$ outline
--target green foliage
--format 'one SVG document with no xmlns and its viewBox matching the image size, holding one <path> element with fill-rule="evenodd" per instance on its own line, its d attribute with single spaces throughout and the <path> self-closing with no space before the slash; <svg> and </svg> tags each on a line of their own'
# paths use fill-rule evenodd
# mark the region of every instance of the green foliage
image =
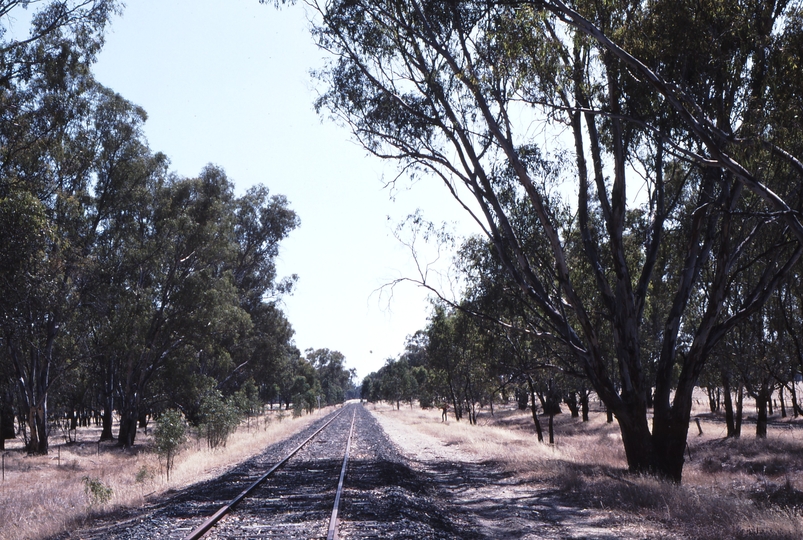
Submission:
<svg viewBox="0 0 803 540">
<path fill-rule="evenodd" d="M 248 418 L 259 415 L 262 403 L 259 397 L 259 392 L 253 379 L 248 379 L 233 396 L 233 401 L 242 416 Z"/>
<path fill-rule="evenodd" d="M 98 478 L 92 478 L 88 476 L 83 476 L 82 481 L 84 484 L 84 490 L 90 506 L 103 505 L 110 501 L 113 495 L 113 491 L 111 487 L 107 486 Z"/>
<path fill-rule="evenodd" d="M 294 418 L 298 418 L 302 416 L 304 411 L 304 407 L 305 405 L 303 397 L 301 394 L 296 394 L 293 400 L 293 404 L 292 417 Z"/>
<path fill-rule="evenodd" d="M 434 406 L 435 394 L 432 388 L 430 377 L 428 372 L 425 366 L 421 365 L 412 368 L 412 376 L 415 381 L 416 392 L 419 402 L 420 407 L 426 409 Z"/>
<path fill-rule="evenodd" d="M 164 458 L 166 474 L 168 480 L 173 467 L 174 459 L 180 448 L 180 446 L 186 442 L 186 424 L 183 415 L 180 411 L 173 409 L 169 409 L 161 414 L 157 420 L 154 435 L 156 450 L 160 457 Z"/>
<path fill-rule="evenodd" d="M 193 421 L 208 377 L 225 385 L 226 394 L 247 388 L 239 406 L 250 414 L 259 409 L 253 388 L 276 385 L 283 372 L 266 363 L 289 354 L 293 329 L 273 301 L 291 290 L 295 278 L 279 279 L 274 266 L 279 244 L 299 222 L 285 198 L 257 185 L 238 198 L 222 168 L 209 166 L 190 179 L 169 172 L 167 157 L 151 151 L 144 138 L 145 111 L 92 80 L 90 66 L 101 44 L 103 25 L 115 2 L 96 0 L 89 2 L 42 2 L 49 17 L 64 8 L 47 32 L 26 44 L 9 42 L 0 47 L 4 115 L 0 122 L 0 322 L 3 337 L 0 378 L 18 386 L 13 394 L 20 410 L 28 410 L 30 451 L 47 452 L 49 399 L 59 408 L 97 408 L 94 396 L 101 396 L 110 418 L 115 403 L 121 416 L 119 441 L 122 446 L 133 446 L 139 417 L 158 412 L 164 401 L 183 409 Z M 51 373 L 71 373 L 62 384 L 52 386 Z M 107 425 L 102 437 L 112 439 L 111 424 Z M 6 18 L 0 24 L 0 42 L 4 34 Z"/>
<path fill-rule="evenodd" d="M 203 398 L 200 411 L 201 427 L 210 449 L 214 449 L 221 446 L 225 447 L 228 437 L 236 428 L 239 424 L 241 419 L 241 413 L 233 397 L 225 400 L 219 391 L 210 391 Z"/>
<path fill-rule="evenodd" d="M 325 404 L 330 405 L 341 403 L 345 400 L 347 395 L 353 394 L 355 390 L 353 379 L 355 374 L 353 370 L 346 370 L 345 365 L 345 358 L 340 352 L 327 349 L 307 349 L 306 354 L 306 360 L 314 367 L 319 387 Z"/>
<path fill-rule="evenodd" d="M 147 481 L 153 479 L 154 475 L 150 468 L 144 465 L 136 472 L 135 478 L 135 482 L 139 484 L 145 483 Z"/>
</svg>

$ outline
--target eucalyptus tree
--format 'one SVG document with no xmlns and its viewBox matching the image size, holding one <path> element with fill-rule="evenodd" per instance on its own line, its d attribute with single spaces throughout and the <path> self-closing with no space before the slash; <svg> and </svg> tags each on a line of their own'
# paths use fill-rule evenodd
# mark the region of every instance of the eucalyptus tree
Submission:
<svg viewBox="0 0 803 540">
<path fill-rule="evenodd" d="M 122 357 L 135 347 L 137 338 L 136 327 L 142 300 L 136 286 L 131 286 L 133 275 L 144 279 L 142 259 L 147 257 L 147 231 L 151 225 L 155 190 L 167 178 L 167 158 L 162 154 L 152 152 L 145 141 L 142 130 L 146 117 L 145 111 L 108 89 L 100 88 L 97 108 L 92 120 L 91 129 L 98 139 L 95 161 L 95 198 L 89 217 L 94 225 L 88 244 L 91 248 L 86 276 L 82 283 L 83 297 L 79 311 L 81 331 L 86 337 L 87 356 L 97 379 L 96 384 L 103 411 L 101 440 L 113 440 L 112 417 L 122 373 Z"/>
<path fill-rule="evenodd" d="M 168 369 L 214 379 L 234 366 L 228 348 L 251 329 L 251 320 L 241 305 L 239 293 L 229 267 L 238 250 L 233 235 L 233 187 L 221 169 L 208 165 L 198 177 L 189 179 L 170 176 L 155 186 L 147 224 L 129 244 L 134 260 L 130 266 L 131 271 L 121 285 L 131 296 L 126 305 L 133 328 L 130 335 L 133 343 L 123 351 L 118 388 L 120 399 L 119 410 L 121 419 L 118 443 L 125 446 L 133 446 L 138 417 L 146 398 L 149 385 Z"/>
<path fill-rule="evenodd" d="M 94 167 L 98 138 L 90 126 L 99 90 L 89 71 L 103 40 L 103 30 L 116 2 L 115 1 L 44 2 L 33 15 L 29 35 L 15 37 L 4 23 L 32 2 L 0 2 L 0 104 L 0 299 L 0 323 L 2 327 L 4 352 L 9 357 L 28 428 L 25 435 L 29 452 L 48 453 L 48 394 L 54 381 L 74 365 L 78 336 L 64 333 L 81 302 L 81 282 L 85 274 L 90 237 L 97 224 L 91 220 Z"/>
<path fill-rule="evenodd" d="M 411 406 L 418 392 L 417 381 L 414 376 L 411 368 L 406 359 L 402 358 L 388 358 L 382 368 L 368 377 L 374 387 L 375 397 L 394 405 L 399 409 L 402 401 L 408 402 Z"/>
<path fill-rule="evenodd" d="M 484 330 L 465 307 L 458 309 L 440 304 L 435 304 L 427 329 L 427 356 L 430 375 L 438 393 L 452 404 L 456 420 L 461 420 L 466 413 L 471 424 L 476 424 L 477 407 L 490 399 L 502 386 L 496 376 L 494 356 L 496 352 L 494 336 Z"/>
<path fill-rule="evenodd" d="M 335 0 L 324 3 L 308 1 L 318 16 L 313 33 L 319 45 L 332 54 L 332 62 L 318 74 L 325 88 L 316 106 L 346 124 L 366 149 L 381 157 L 398 161 L 404 170 L 438 177 L 490 238 L 508 275 L 521 292 L 531 330 L 568 351 L 618 421 L 630 470 L 681 480 L 693 388 L 711 350 L 737 324 L 756 312 L 800 257 L 803 226 L 800 221 L 801 140 L 800 119 L 788 112 L 801 108 L 803 73 L 797 67 L 803 52 L 803 15 L 798 1 L 598 2 L 577 1 L 449 2 L 413 0 Z M 591 289 L 583 287 L 566 250 L 569 233 L 559 215 L 567 207 L 575 215 Z M 645 312 L 658 283 L 671 301 L 653 304 L 652 324 L 661 344 L 650 359 L 642 346 Z M 675 274 L 656 275 L 659 255 L 669 239 L 680 250 Z M 510 192 L 522 202 L 537 228 L 520 228 L 504 199 Z M 542 238 L 547 250 L 533 253 L 526 244 L 533 233 Z M 755 279 L 736 289 L 730 286 L 747 269 Z M 764 257 L 749 256 L 756 241 L 762 242 Z M 654 415 L 650 423 L 648 408 L 654 387 Z M 689 309 L 701 315 L 689 323 Z"/>
<path fill-rule="evenodd" d="M 303 409 L 310 413 L 318 406 L 317 397 L 321 395 L 321 387 L 314 366 L 295 349 L 288 358 L 280 379 L 280 395 L 287 409 L 293 404 L 294 411 L 300 414 Z"/>
<path fill-rule="evenodd" d="M 271 403 L 280 397 L 278 390 L 285 375 L 290 357 L 297 352 L 293 344 L 294 330 L 282 311 L 277 306 L 275 302 L 262 302 L 248 309 L 252 326 L 247 336 L 236 343 L 231 353 L 236 366 L 221 382 L 220 386 L 225 387 L 230 383 L 236 387 L 243 381 L 253 379 L 265 401 Z"/>
<path fill-rule="evenodd" d="M 781 318 L 785 340 L 783 346 L 785 357 L 790 359 L 786 386 L 791 396 L 794 417 L 803 414 L 803 408 L 801 408 L 796 383 L 803 373 L 803 340 L 801 340 L 801 323 L 803 319 L 803 290 L 801 286 L 801 278 L 799 270 L 790 277 L 788 282 L 778 291 L 778 312 Z"/>
<path fill-rule="evenodd" d="M 425 330 L 418 330 L 413 335 L 408 335 L 405 341 L 405 349 L 398 359 L 404 361 L 410 366 L 416 392 L 420 407 L 425 408 L 429 408 L 435 406 L 436 393 L 433 376 L 430 370 L 429 361 L 427 354 L 428 340 L 427 334 Z"/>
<path fill-rule="evenodd" d="M 796 370 L 794 348 L 792 343 L 797 337 L 788 331 L 787 323 L 790 314 L 783 312 L 788 307 L 781 302 L 783 288 L 774 293 L 772 300 L 765 305 L 761 311 L 736 328 L 746 336 L 746 345 L 739 350 L 740 356 L 735 362 L 739 368 L 746 391 L 755 400 L 757 416 L 756 427 L 756 437 L 767 438 L 768 415 L 772 415 L 773 403 L 773 394 L 777 390 L 780 403 L 781 417 L 787 416 L 783 389 L 788 387 L 794 390 L 794 382 Z M 796 392 L 792 391 L 793 414 L 796 414 Z"/>
<path fill-rule="evenodd" d="M 347 395 L 355 389 L 355 371 L 346 368 L 344 354 L 323 347 L 322 349 L 309 349 L 305 352 L 306 360 L 314 367 L 319 381 L 323 399 L 326 405 L 334 405 L 343 403 Z"/>
</svg>

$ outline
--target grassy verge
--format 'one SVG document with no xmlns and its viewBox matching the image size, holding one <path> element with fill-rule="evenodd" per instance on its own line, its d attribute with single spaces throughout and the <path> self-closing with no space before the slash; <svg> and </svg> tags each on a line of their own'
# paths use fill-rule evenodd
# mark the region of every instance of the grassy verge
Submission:
<svg viewBox="0 0 803 540">
<path fill-rule="evenodd" d="M 8 440 L 5 455 L 5 478 L 0 487 L 0 540 L 41 538 L 57 534 L 69 527 L 86 523 L 94 515 L 141 506 L 148 500 L 168 492 L 217 475 L 233 465 L 261 452 L 266 446 L 289 437 L 326 412 L 322 411 L 293 420 L 291 413 L 280 413 L 274 410 L 241 425 L 222 449 L 208 450 L 205 440 L 193 435 L 178 455 L 168 483 L 158 456 L 151 451 L 152 437 L 141 432 L 137 436 L 137 442 L 133 451 L 124 451 L 109 443 L 98 444 L 99 428 L 80 428 L 77 432 L 77 441 L 70 444 L 58 444 L 54 435 L 49 456 L 27 456 L 19 450 L 21 442 Z"/>
<path fill-rule="evenodd" d="M 802 538 L 803 523 L 803 422 L 774 418 L 767 439 L 756 439 L 749 424 L 744 425 L 742 439 L 724 439 L 724 420 L 700 411 L 702 436 L 693 422 L 689 438 L 689 448 L 682 485 L 627 473 L 626 462 L 617 425 L 606 423 L 604 413 L 592 414 L 591 421 L 585 423 L 565 413 L 556 417 L 556 445 L 537 444 L 529 411 L 520 411 L 510 407 L 497 408 L 494 415 L 484 413 L 475 427 L 463 422 L 440 422 L 440 411 L 403 408 L 398 411 L 387 405 L 372 406 L 374 412 L 404 424 L 413 438 L 416 433 L 437 440 L 444 449 L 452 449 L 452 458 L 497 463 L 529 484 L 545 486 L 556 490 L 578 507 L 612 511 L 623 522 L 653 522 L 661 528 L 687 538 L 788 540 Z"/>
</svg>

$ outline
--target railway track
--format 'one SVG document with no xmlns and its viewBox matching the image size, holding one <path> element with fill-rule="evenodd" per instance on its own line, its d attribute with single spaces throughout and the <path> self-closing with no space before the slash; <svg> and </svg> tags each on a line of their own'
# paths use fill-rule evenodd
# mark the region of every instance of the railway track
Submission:
<svg viewBox="0 0 803 540">
<path fill-rule="evenodd" d="M 98 520 L 92 528 L 66 531 L 50 540 L 135 540 L 205 538 L 246 538 L 299 539 L 356 538 L 429 540 L 479 538 L 464 522 L 458 523 L 454 515 L 447 516 L 439 495 L 431 489 L 428 480 L 413 470 L 390 441 L 369 411 L 356 403 L 330 414 L 286 440 L 270 446 L 263 453 L 248 460 L 218 477 L 196 484 L 153 503 L 146 508 L 115 518 Z M 213 515 L 222 518 L 213 524 L 207 523 Z"/>
<path fill-rule="evenodd" d="M 332 540 L 338 538 L 338 511 L 344 484 L 356 416 L 356 407 L 352 405 L 337 412 L 323 425 L 231 500 L 224 505 L 186 536 L 184 540 L 197 540 L 201 538 L 252 538 L 256 537 L 309 538 L 326 538 Z"/>
</svg>

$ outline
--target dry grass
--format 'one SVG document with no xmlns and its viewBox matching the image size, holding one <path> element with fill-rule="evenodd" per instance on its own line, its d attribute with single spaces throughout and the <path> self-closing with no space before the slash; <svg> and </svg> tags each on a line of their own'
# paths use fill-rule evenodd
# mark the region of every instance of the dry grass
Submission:
<svg viewBox="0 0 803 540">
<path fill-rule="evenodd" d="M 5 456 L 5 478 L 0 487 L 0 540 L 44 538 L 86 523 L 93 515 L 114 512 L 121 509 L 142 506 L 148 499 L 211 477 L 261 451 L 268 445 L 287 438 L 328 411 L 324 410 L 293 420 L 290 413 L 271 412 L 242 426 L 230 437 L 225 448 L 210 451 L 203 440 L 193 437 L 177 457 L 168 483 L 157 455 L 150 451 L 151 436 L 139 433 L 134 451 L 124 451 L 106 443 L 98 447 L 99 430 L 95 428 L 78 429 L 78 442 L 69 445 L 57 444 L 54 436 L 49 456 L 28 456 L 12 449 L 21 447 L 20 441 L 7 441 Z M 99 480 L 103 486 L 111 488 L 112 494 L 109 502 L 101 502 L 86 491 L 84 478 Z"/>
<path fill-rule="evenodd" d="M 377 412 L 405 424 L 417 432 L 438 439 L 445 448 L 459 449 L 461 459 L 497 463 L 529 483 L 550 486 L 580 506 L 615 511 L 623 520 L 648 521 L 687 538 L 736 539 L 800 539 L 803 532 L 803 422 L 773 417 L 767 440 L 757 440 L 753 434 L 754 424 L 745 423 L 741 440 L 725 439 L 724 420 L 697 409 L 704 434 L 698 437 L 696 424 L 692 423 L 689 438 L 690 460 L 687 456 L 682 485 L 627 473 L 625 458 L 617 425 L 606 423 L 603 412 L 592 413 L 590 422 L 584 423 L 565 414 L 556 417 L 556 445 L 537 444 L 530 413 L 509 407 L 497 408 L 493 417 L 488 411 L 481 415 L 477 427 L 464 422 L 440 423 L 440 411 L 405 408 L 399 411 L 379 404 Z"/>
</svg>

